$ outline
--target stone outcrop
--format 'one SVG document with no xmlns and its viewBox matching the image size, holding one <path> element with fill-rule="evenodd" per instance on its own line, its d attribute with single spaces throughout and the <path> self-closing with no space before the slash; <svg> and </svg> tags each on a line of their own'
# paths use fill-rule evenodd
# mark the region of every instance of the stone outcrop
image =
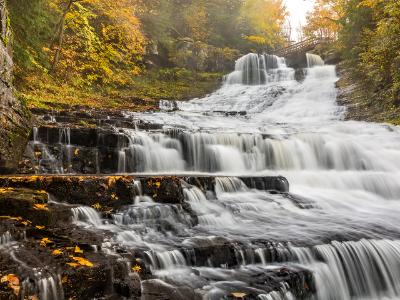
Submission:
<svg viewBox="0 0 400 300">
<path fill-rule="evenodd" d="M 108 255 L 101 251 L 104 236 L 99 232 L 89 232 L 77 226 L 71 222 L 71 206 L 63 204 L 48 202 L 48 195 L 40 189 L 0 189 L 0 242 L 2 249 L 0 253 L 0 272 L 2 279 L 0 286 L 0 299 L 120 299 L 124 298 L 138 299 L 141 293 L 140 282 L 137 278 L 139 274 L 135 274 L 126 266 L 138 264 L 133 253 L 120 253 L 119 257 Z M 146 279 L 146 274 L 141 272 L 142 279 Z"/>
<path fill-rule="evenodd" d="M 11 173 L 15 171 L 17 167 L 20 158 L 24 152 L 29 133 L 29 113 L 21 103 L 15 98 L 13 93 L 12 78 L 13 64 L 11 47 L 12 37 L 11 33 L 10 22 L 5 4 L 5 0 L 0 0 L 0 173 Z"/>
</svg>

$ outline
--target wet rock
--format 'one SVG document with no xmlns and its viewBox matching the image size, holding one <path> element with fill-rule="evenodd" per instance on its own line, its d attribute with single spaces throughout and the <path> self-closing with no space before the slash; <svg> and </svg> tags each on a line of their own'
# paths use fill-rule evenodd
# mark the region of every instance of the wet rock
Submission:
<svg viewBox="0 0 400 300">
<path fill-rule="evenodd" d="M 149 178 L 141 180 L 144 193 L 148 195 L 152 195 L 153 199 L 157 202 L 161 203 L 178 204 L 182 204 L 184 201 L 184 196 L 182 186 L 180 181 L 181 179 L 177 177 L 162 177 L 158 178 L 154 177 L 153 178 Z"/>
<path fill-rule="evenodd" d="M 268 177 L 240 177 L 240 178 L 249 188 L 253 188 L 261 190 L 269 191 L 282 192 L 280 193 L 289 192 L 289 184 L 288 180 L 284 177 L 280 176 L 276 176 L 270 177 L 266 176 Z"/>
<path fill-rule="evenodd" d="M 48 199 L 48 195 L 43 191 L 23 189 L 4 188 L 6 189 L 0 189 L 0 215 L 4 216 L 21 217 L 32 222 L 39 225 L 48 225 L 56 222 L 57 216 L 51 211 L 47 205 Z"/>
<path fill-rule="evenodd" d="M 183 184 L 187 182 L 198 187 L 204 191 L 214 191 L 215 185 L 215 177 L 209 176 L 187 177 L 167 176 L 159 177 L 114 176 L 100 176 L 90 175 L 86 176 L 70 175 L 38 176 L 24 176 L 0 177 L 0 187 L 9 188 L 24 188 L 36 190 L 43 190 L 54 196 L 60 201 L 75 204 L 90 206 L 97 204 L 106 207 L 118 208 L 122 206 L 132 204 L 139 192 L 135 186 L 135 180 L 140 181 L 145 195 L 152 197 L 155 202 L 170 204 L 181 204 L 185 208 L 185 198 L 183 192 Z M 254 188 L 274 192 L 279 192 L 286 193 L 290 187 L 286 178 L 277 176 L 279 177 L 243 177 L 239 178 L 250 188 Z"/>
<path fill-rule="evenodd" d="M 52 110 L 36 108 L 30 109 L 36 118 L 35 124 L 37 127 L 46 126 L 60 127 L 98 129 L 122 128 L 137 129 L 135 128 L 144 129 L 162 129 L 162 125 L 154 125 L 139 121 L 134 119 L 120 110 L 102 109 L 94 109 L 87 107 L 83 107 L 80 109 L 74 108 L 72 109 L 68 107 L 64 109 Z M 149 109 L 156 110 L 156 100 L 154 103 L 150 103 Z M 136 100 L 133 99 L 126 99 L 132 103 Z M 144 101 L 148 104 L 148 99 Z M 137 101 L 141 101 L 141 99 L 137 99 Z"/>
<path fill-rule="evenodd" d="M 246 116 L 247 114 L 247 112 L 245 111 L 213 111 L 213 113 L 224 114 L 222 115 L 229 116 Z"/>
<path fill-rule="evenodd" d="M 196 240 L 197 244 L 192 250 L 195 259 L 192 258 L 191 264 L 195 266 L 204 266 L 209 265 L 219 267 L 223 266 L 230 267 L 234 267 L 239 265 L 238 259 L 235 252 L 235 244 L 223 238 L 216 238 L 207 240 L 203 239 Z"/>
<path fill-rule="evenodd" d="M 214 191 L 216 182 L 216 177 L 205 176 L 203 177 L 186 177 L 185 176 L 184 181 L 199 188 L 204 192 L 209 191 Z"/>
<path fill-rule="evenodd" d="M 318 205 L 312 200 L 298 195 L 287 193 L 283 194 L 287 199 L 291 200 L 293 204 L 302 209 L 309 209 L 318 208 Z"/>
<path fill-rule="evenodd" d="M 161 299 L 176 300 L 186 300 L 190 299 L 197 300 L 202 299 L 196 295 L 193 289 L 191 289 L 188 287 L 179 287 L 171 285 L 161 280 L 157 279 L 151 279 L 149 280 L 142 281 L 143 293 L 142 299 L 145 300 Z"/>
<path fill-rule="evenodd" d="M 77 204 L 89 206 L 96 204 L 107 207 L 119 207 L 123 205 L 131 204 L 136 194 L 135 188 L 133 184 L 134 178 L 130 176 L 66 176 L 22 176 L 18 177 L 0 177 L 0 186 L 4 187 L 23 188 L 29 188 L 33 189 L 44 190 L 57 198 L 60 201 L 72 204 Z"/>
<path fill-rule="evenodd" d="M 134 280 L 125 260 L 115 255 L 108 255 L 103 252 L 96 252 L 95 248 L 100 249 L 105 236 L 101 231 L 90 232 L 71 224 L 69 218 L 59 218 L 53 223 L 48 226 L 38 226 L 22 218 L 2 217 L 0 221 L 0 233 L 2 232 L 0 255 L 0 274 L 14 274 L 18 280 L 20 293 L 19 297 L 15 298 L 15 293 L 5 286 L 0 285 L 0 293 L 1 299 L 26 299 L 33 297 L 48 299 L 115 299 L 140 297 L 140 281 Z M 52 210 L 57 214 L 65 213 L 65 205 L 53 204 Z M 7 234 L 9 238 L 2 238 Z"/>
</svg>

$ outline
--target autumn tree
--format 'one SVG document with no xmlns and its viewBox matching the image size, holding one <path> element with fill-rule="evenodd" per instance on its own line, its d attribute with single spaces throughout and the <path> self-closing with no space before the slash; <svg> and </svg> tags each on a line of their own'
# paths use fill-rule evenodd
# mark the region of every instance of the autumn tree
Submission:
<svg viewBox="0 0 400 300">
<path fill-rule="evenodd" d="M 329 37 L 337 38 L 335 45 L 353 75 L 354 80 L 363 85 L 366 96 L 372 99 L 378 98 L 399 105 L 400 101 L 400 2 L 396 0 L 317 0 L 314 11 L 310 13 L 305 31 L 308 36 Z"/>
<path fill-rule="evenodd" d="M 326 38 L 337 39 L 339 30 L 341 28 L 340 24 L 344 15 L 343 0 L 316 0 L 313 11 L 307 15 L 307 24 L 304 29 L 305 36 L 312 37 Z"/>
<path fill-rule="evenodd" d="M 258 48 L 260 47 L 264 49 L 272 49 L 284 42 L 284 35 L 283 28 L 287 14 L 282 0 L 246 0 L 241 9 L 240 26 L 242 37 L 251 44 Z"/>
</svg>

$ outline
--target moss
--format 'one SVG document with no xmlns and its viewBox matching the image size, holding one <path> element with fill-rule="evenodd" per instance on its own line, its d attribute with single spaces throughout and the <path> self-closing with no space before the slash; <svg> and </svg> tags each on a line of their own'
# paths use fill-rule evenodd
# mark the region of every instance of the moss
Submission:
<svg viewBox="0 0 400 300">
<path fill-rule="evenodd" d="M 387 120 L 388 123 L 395 125 L 400 126 L 400 116 L 399 118 L 391 119 Z"/>
<path fill-rule="evenodd" d="M 10 41 L 11 23 L 10 19 L 8 15 L 6 15 L 6 28 L 5 35 L 0 35 L 1 40 L 5 46 L 6 47 L 7 47 Z"/>
<path fill-rule="evenodd" d="M 18 98 L 30 108 L 55 109 L 65 109 L 66 107 L 85 106 L 104 108 L 129 109 L 137 111 L 142 111 L 156 108 L 160 99 L 181 100 L 185 100 L 203 96 L 215 90 L 219 87 L 222 77 L 222 73 L 200 73 L 194 72 L 184 69 L 174 69 L 176 68 L 150 71 L 134 78 L 126 86 L 98 86 L 89 88 L 83 87 L 75 87 L 69 84 L 59 82 L 48 76 L 42 76 L 31 74 L 29 78 L 25 78 L 26 84 L 19 86 Z"/>
</svg>

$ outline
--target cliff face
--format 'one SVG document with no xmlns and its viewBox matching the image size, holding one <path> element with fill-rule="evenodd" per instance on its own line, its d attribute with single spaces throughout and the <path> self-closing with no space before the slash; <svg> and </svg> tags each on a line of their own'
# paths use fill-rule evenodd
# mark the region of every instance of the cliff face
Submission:
<svg viewBox="0 0 400 300">
<path fill-rule="evenodd" d="M 12 77 L 13 65 L 11 47 L 12 38 L 11 33 L 10 23 L 6 6 L 5 0 L 0 0 L 0 173 L 11 173 L 15 171 L 17 167 L 19 159 L 24 151 L 29 133 L 29 113 L 21 103 L 15 98 L 13 94 Z"/>
</svg>

